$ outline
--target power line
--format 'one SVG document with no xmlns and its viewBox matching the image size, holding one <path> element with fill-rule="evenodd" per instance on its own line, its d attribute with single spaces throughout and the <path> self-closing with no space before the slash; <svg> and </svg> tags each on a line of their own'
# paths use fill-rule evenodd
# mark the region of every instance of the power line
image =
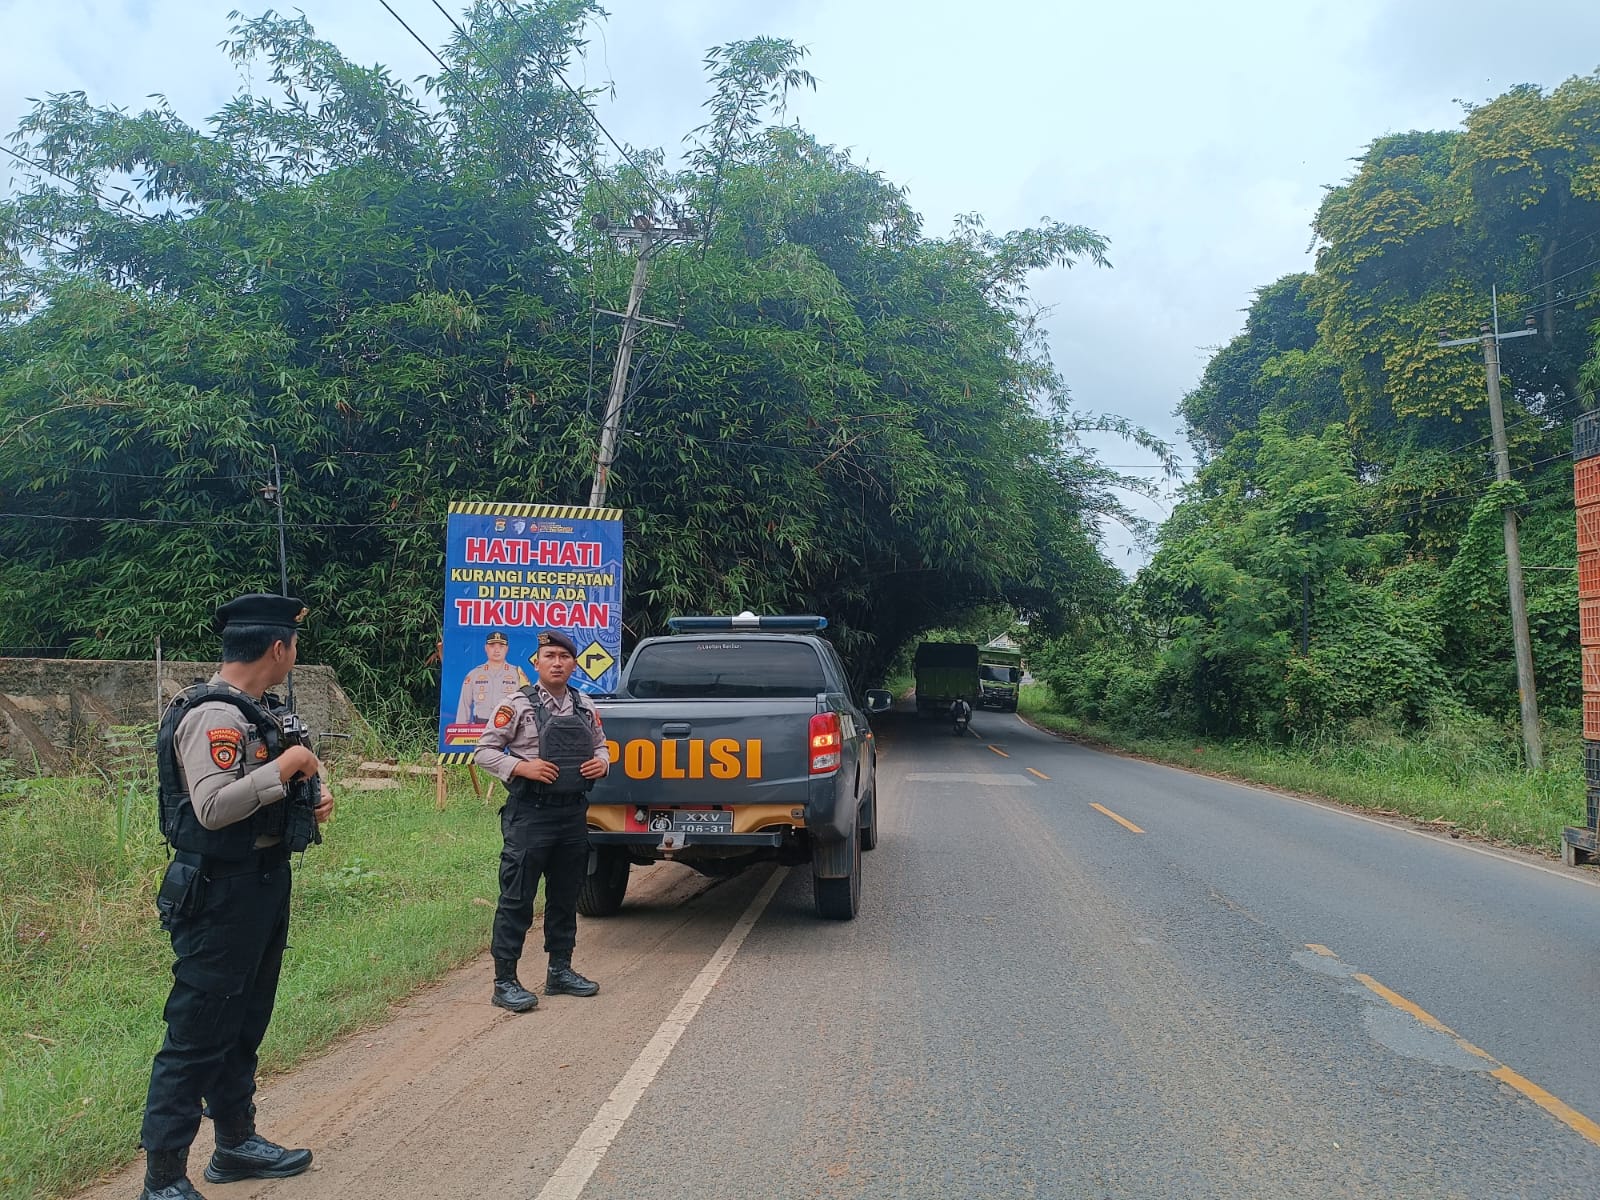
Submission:
<svg viewBox="0 0 1600 1200">
<path fill-rule="evenodd" d="M 457 74 L 456 69 L 449 66 L 427 41 L 422 38 L 386 0 L 377 1 L 438 64 L 448 74 Z M 498 117 L 485 105 L 466 79 L 462 76 L 463 88 L 468 98 L 494 123 L 500 125 Z M 510 131 L 501 124 L 501 132 L 510 139 Z"/>
<path fill-rule="evenodd" d="M 163 474 L 152 474 L 112 471 L 95 468 L 52 465 L 43 474 L 66 473 L 117 478 L 192 483 L 235 481 L 244 479 L 257 480 L 264 478 L 264 473 L 187 476 L 180 471 Z"/>
<path fill-rule="evenodd" d="M 1600 285 L 1580 293 L 1562 298 L 1547 304 L 1542 302 L 1535 304 L 1524 310 L 1510 315 L 1506 319 L 1508 323 L 1520 318 L 1537 314 L 1548 309 L 1558 309 L 1600 293 Z"/>
<path fill-rule="evenodd" d="M 675 207 L 657 188 L 629 153 L 604 125 L 582 95 L 566 79 L 558 67 L 539 50 L 537 40 L 521 22 L 514 8 L 505 0 L 498 0 L 500 6 L 524 38 L 525 45 L 544 65 L 574 99 L 578 101 L 590 119 L 639 177 L 643 184 L 660 203 L 664 214 L 672 215 Z"/>
<path fill-rule="evenodd" d="M 480 60 L 503 79 L 515 91 L 519 85 L 514 75 L 508 73 L 500 63 L 494 59 L 460 22 L 437 0 L 432 0 L 433 5 L 476 53 Z M 620 211 L 626 207 L 600 173 L 591 149 L 588 155 L 590 179 Z M 559 128 L 552 134 L 557 141 L 567 148 L 581 165 L 584 157 L 578 146 L 562 137 Z M 467 79 L 463 75 L 461 83 L 481 109 L 481 101 Z M 424 47 L 448 73 L 452 70 L 431 47 L 424 43 Z"/>
<path fill-rule="evenodd" d="M 118 516 L 69 515 L 54 513 L 34 513 L 0 512 L 0 520 L 40 520 L 56 522 L 192 527 L 227 527 L 245 529 L 277 529 L 276 518 L 253 521 L 213 518 L 146 518 Z M 393 528 L 437 527 L 444 525 L 445 519 L 442 515 L 438 520 L 417 521 L 391 520 L 364 522 L 329 522 L 295 521 L 295 529 L 350 530 L 379 530 Z"/>
</svg>

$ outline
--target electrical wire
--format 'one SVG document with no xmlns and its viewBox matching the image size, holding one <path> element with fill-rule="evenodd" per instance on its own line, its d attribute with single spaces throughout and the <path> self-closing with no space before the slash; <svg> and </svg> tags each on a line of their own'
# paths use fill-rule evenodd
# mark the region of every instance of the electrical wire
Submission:
<svg viewBox="0 0 1600 1200">
<path fill-rule="evenodd" d="M 574 99 L 578 101 L 595 125 L 639 177 L 642 183 L 660 203 L 664 213 L 672 213 L 676 207 L 655 186 L 649 177 L 617 139 L 611 134 L 581 94 L 567 80 L 558 67 L 543 55 L 537 47 L 537 39 L 521 22 L 514 7 L 505 0 L 498 0 L 500 6 L 523 37 L 528 48 L 544 65 Z"/>
<path fill-rule="evenodd" d="M 0 520 L 37 520 L 57 522 L 193 527 L 221 527 L 247 529 L 277 529 L 276 518 L 265 518 L 259 521 L 216 518 L 149 518 L 117 516 L 71 515 L 52 513 L 34 513 L 0 512 Z M 367 530 L 397 528 L 438 527 L 441 520 L 387 520 L 364 522 L 329 522 L 295 521 L 295 528 L 329 530 Z"/>
<path fill-rule="evenodd" d="M 477 42 L 463 25 L 437 0 L 431 0 L 434 6 L 469 45 L 488 68 L 495 71 L 515 91 L 519 85 L 515 76 L 509 73 Z M 626 206 L 600 173 L 592 151 L 588 155 L 591 180 L 621 212 Z M 583 156 L 578 147 L 564 138 L 557 132 L 555 138 L 573 154 L 575 160 L 582 164 Z M 425 49 L 448 71 L 452 69 L 445 65 L 442 58 L 424 43 Z M 467 80 L 463 77 L 463 86 L 472 91 Z M 474 92 L 472 98 L 482 106 Z M 386 0 L 379 0 L 388 8 Z M 586 116 L 589 110 L 584 105 Z"/>
</svg>

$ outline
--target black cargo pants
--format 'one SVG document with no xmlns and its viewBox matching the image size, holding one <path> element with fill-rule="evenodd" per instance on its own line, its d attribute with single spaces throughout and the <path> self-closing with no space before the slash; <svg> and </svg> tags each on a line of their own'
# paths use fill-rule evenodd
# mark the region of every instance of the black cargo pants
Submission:
<svg viewBox="0 0 1600 1200">
<path fill-rule="evenodd" d="M 534 902 L 541 876 L 545 884 L 544 934 L 545 952 L 570 954 L 575 946 L 577 900 L 586 876 L 589 853 L 585 793 L 530 795 L 512 796 L 501 810 L 503 845 L 499 874 L 500 894 L 493 926 L 491 949 L 495 960 L 519 960 L 532 921 Z"/>
<path fill-rule="evenodd" d="M 275 846 L 240 862 L 220 862 L 179 851 L 169 868 L 192 870 L 194 892 L 171 926 L 174 982 L 163 1013 L 168 1032 L 153 1064 L 140 1143 L 149 1151 L 185 1151 L 195 1138 L 202 1115 L 229 1120 L 249 1113 L 254 1093 L 258 1050 L 271 1019 L 287 937 L 292 877 L 287 850 Z"/>
</svg>

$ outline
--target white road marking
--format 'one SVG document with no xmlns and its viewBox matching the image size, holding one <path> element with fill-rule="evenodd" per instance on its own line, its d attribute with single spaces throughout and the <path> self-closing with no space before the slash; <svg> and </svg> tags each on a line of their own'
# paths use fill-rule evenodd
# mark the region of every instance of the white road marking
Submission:
<svg viewBox="0 0 1600 1200">
<path fill-rule="evenodd" d="M 1032 787 L 1037 786 L 1033 780 L 1020 775 L 984 773 L 936 772 L 907 773 L 903 778 L 907 782 L 954 783 L 977 784 L 1000 787 Z"/>
<path fill-rule="evenodd" d="M 653 1081 L 786 876 L 789 868 L 779 867 L 769 878 L 633 1063 L 541 1191 L 536 1200 L 577 1200 L 635 1107 Z"/>
</svg>

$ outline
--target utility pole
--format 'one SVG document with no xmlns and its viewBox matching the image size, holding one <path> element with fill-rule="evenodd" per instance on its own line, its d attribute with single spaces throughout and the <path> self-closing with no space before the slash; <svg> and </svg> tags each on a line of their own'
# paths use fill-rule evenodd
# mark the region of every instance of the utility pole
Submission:
<svg viewBox="0 0 1600 1200">
<path fill-rule="evenodd" d="M 1513 505 L 1503 509 L 1505 547 L 1523 740 L 1528 767 L 1534 770 L 1542 769 L 1542 743 L 1539 725 L 1535 678 L 1520 555 L 1517 513 Z M 1481 342 L 1485 364 L 1497 482 L 1505 482 L 1511 477 L 1500 386 L 1499 342 L 1534 335 L 1538 332 L 1534 318 L 1528 317 L 1525 329 L 1507 333 L 1499 332 L 1497 290 L 1492 288 L 1493 324 L 1482 324 L 1479 338 L 1440 340 L 1439 346 L 1460 346 Z"/>
<path fill-rule="evenodd" d="M 619 313 L 603 309 L 597 311 L 623 319 L 622 331 L 603 420 L 596 465 L 589 502 L 590 509 L 604 506 L 621 427 L 634 342 L 641 325 L 649 324 L 678 329 L 678 324 L 641 316 L 639 312 L 647 282 L 650 262 L 658 248 L 676 238 L 693 235 L 693 228 L 685 224 L 668 227 L 658 226 L 647 214 L 634 217 L 632 229 L 615 231 L 617 237 L 637 245 L 635 268 L 626 311 Z"/>
<path fill-rule="evenodd" d="M 269 498 L 275 502 L 279 557 L 281 595 L 287 597 L 289 593 L 287 579 L 286 539 L 281 469 L 276 444 L 273 448 L 274 479 Z"/>
<path fill-rule="evenodd" d="M 272 446 L 273 460 L 273 483 L 262 489 L 263 495 L 270 501 L 275 503 L 280 574 L 280 595 L 288 597 L 286 542 L 283 490 L 280 461 L 276 445 Z M 294 710 L 294 698 L 293 671 L 286 676 L 285 683 L 289 709 Z"/>
</svg>

